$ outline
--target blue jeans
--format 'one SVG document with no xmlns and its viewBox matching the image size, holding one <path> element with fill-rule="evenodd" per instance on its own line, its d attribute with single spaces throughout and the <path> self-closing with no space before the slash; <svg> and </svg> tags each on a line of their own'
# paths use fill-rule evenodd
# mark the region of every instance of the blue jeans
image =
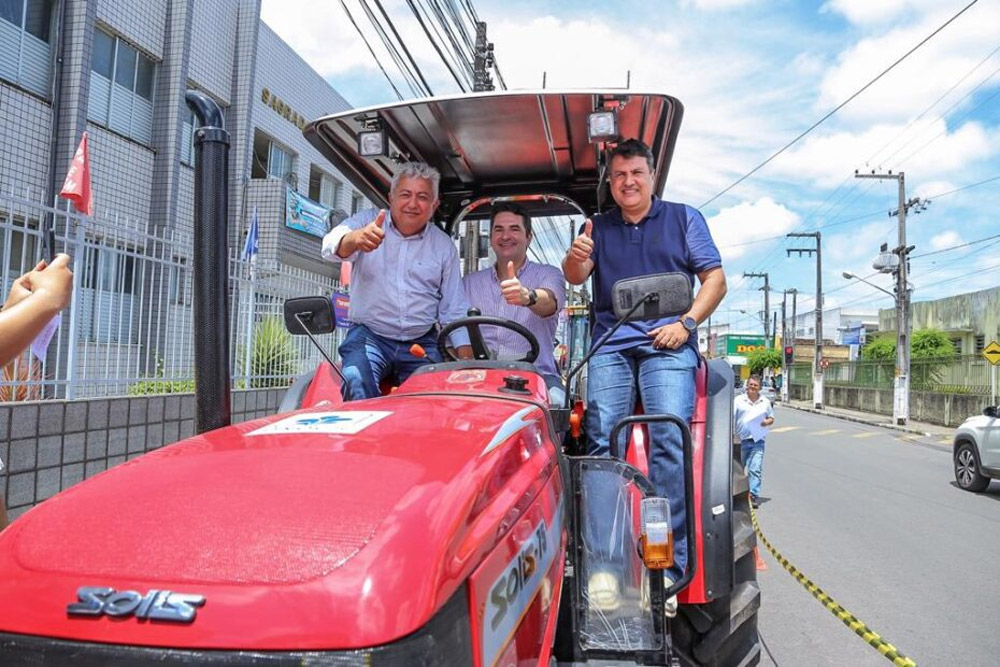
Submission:
<svg viewBox="0 0 1000 667">
<path fill-rule="evenodd" d="M 363 325 L 355 325 L 351 327 L 339 349 L 346 383 L 342 387 L 343 400 L 358 400 L 380 396 L 379 383 L 384 379 L 394 375 L 397 384 L 401 384 L 420 366 L 441 361 L 437 345 L 437 333 L 433 330 L 421 337 L 410 341 L 397 341 L 380 336 Z M 417 358 L 409 350 L 414 343 L 421 345 L 427 354 L 427 358 Z"/>
<path fill-rule="evenodd" d="M 610 443 L 610 432 L 617 422 L 635 412 L 637 388 L 646 415 L 672 414 L 689 424 L 693 413 L 695 394 L 695 372 L 699 356 L 689 344 L 677 350 L 658 350 L 649 343 L 635 348 L 595 355 L 589 362 L 587 386 L 587 411 L 588 455 L 625 457 L 624 447 L 629 435 L 627 428 L 619 437 L 620 443 Z M 687 559 L 685 520 L 684 456 L 680 433 L 673 423 L 649 424 L 649 475 L 658 495 L 669 499 L 674 537 L 674 565 L 669 572 L 675 582 L 683 575 Z"/>
<path fill-rule="evenodd" d="M 741 440 L 741 460 L 746 470 L 749 480 L 749 486 L 750 494 L 755 497 L 759 497 L 761 484 L 763 463 L 765 448 L 765 440 L 755 441 L 751 439 Z"/>
</svg>

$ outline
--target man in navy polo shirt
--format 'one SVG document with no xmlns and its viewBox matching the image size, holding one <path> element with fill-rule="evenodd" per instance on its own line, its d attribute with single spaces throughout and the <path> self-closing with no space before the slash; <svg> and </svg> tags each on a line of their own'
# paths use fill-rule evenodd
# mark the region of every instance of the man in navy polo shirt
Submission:
<svg viewBox="0 0 1000 667">
<path fill-rule="evenodd" d="M 582 284 L 592 273 L 596 322 L 591 335 L 594 343 L 615 323 L 611 290 L 616 280 L 666 272 L 685 272 L 693 282 L 696 275 L 701 285 L 689 311 L 680 317 L 625 323 L 589 362 L 587 396 L 588 455 L 622 456 L 623 443 L 609 443 L 610 431 L 619 420 L 634 413 L 637 389 L 646 414 L 671 413 L 690 423 L 694 408 L 695 372 L 698 362 L 696 326 L 711 315 L 726 293 L 726 282 L 719 254 L 702 214 L 691 206 L 663 201 L 653 194 L 653 154 L 637 139 L 619 143 L 610 153 L 610 190 L 618 207 L 586 221 L 563 262 L 564 275 L 571 284 Z M 669 497 L 675 543 L 675 563 L 666 575 L 675 582 L 683 575 L 687 558 L 682 444 L 677 428 L 668 424 L 650 424 L 650 477 L 659 495 Z"/>
</svg>

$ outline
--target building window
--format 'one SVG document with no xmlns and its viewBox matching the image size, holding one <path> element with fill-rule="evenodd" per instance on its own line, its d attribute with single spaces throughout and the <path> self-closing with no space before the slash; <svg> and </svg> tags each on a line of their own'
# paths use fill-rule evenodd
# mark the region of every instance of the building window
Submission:
<svg viewBox="0 0 1000 667">
<path fill-rule="evenodd" d="M 351 212 L 352 215 L 356 214 L 362 207 L 363 199 L 362 195 L 358 193 L 355 193 L 352 195 Z"/>
<path fill-rule="evenodd" d="M 182 125 L 180 151 L 180 159 L 183 164 L 190 166 L 194 166 L 194 138 L 195 116 L 185 107 L 182 113 Z"/>
<path fill-rule="evenodd" d="M 309 198 L 322 204 L 331 209 L 337 208 L 340 199 L 343 186 L 341 182 L 327 174 L 313 165 L 310 170 Z"/>
<path fill-rule="evenodd" d="M 51 44 L 54 0 L 0 0 L 0 77 L 19 85 L 39 95 L 47 97 L 50 91 L 51 67 Z"/>
<path fill-rule="evenodd" d="M 975 350 L 975 355 L 980 355 L 984 352 L 986 342 L 984 333 L 976 335 L 974 340 Z"/>
<path fill-rule="evenodd" d="M 252 178 L 276 178 L 284 181 L 295 188 L 294 154 L 260 131 L 256 131 L 254 138 L 254 158 L 251 175 Z"/>
<path fill-rule="evenodd" d="M 954 348 L 956 355 L 962 355 L 962 349 L 963 347 L 961 338 L 951 338 L 950 341 Z"/>
<path fill-rule="evenodd" d="M 153 96 L 156 66 L 155 62 L 118 38 L 100 30 L 95 30 L 88 108 L 88 119 L 147 145 L 152 141 Z"/>
</svg>

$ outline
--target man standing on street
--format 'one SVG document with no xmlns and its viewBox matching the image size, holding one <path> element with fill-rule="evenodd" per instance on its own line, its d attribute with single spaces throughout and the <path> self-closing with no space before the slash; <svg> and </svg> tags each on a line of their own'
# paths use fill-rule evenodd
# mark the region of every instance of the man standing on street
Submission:
<svg viewBox="0 0 1000 667">
<path fill-rule="evenodd" d="M 344 400 L 356 400 L 380 396 L 379 383 L 393 374 L 400 384 L 420 365 L 441 361 L 436 343 L 438 324 L 445 325 L 466 315 L 468 308 L 461 283 L 458 253 L 451 239 L 430 221 L 438 203 L 439 172 L 427 164 L 412 162 L 401 165 L 394 175 L 389 194 L 390 210 L 368 210 L 359 212 L 333 229 L 323 240 L 322 256 L 330 261 L 354 261 L 349 315 L 352 325 L 339 349 L 346 381 L 342 389 Z M 460 358 L 473 358 L 467 332 L 459 329 L 451 337 Z M 410 352 L 413 343 L 420 345 L 427 354 L 418 358 Z"/>
<path fill-rule="evenodd" d="M 646 414 L 672 414 L 690 423 L 695 400 L 695 370 L 699 362 L 697 326 L 711 315 L 726 293 L 726 282 L 719 253 L 702 214 L 691 206 L 663 201 L 654 195 L 653 154 L 645 144 L 634 139 L 621 142 L 610 152 L 609 187 L 617 207 L 586 221 L 581 235 L 575 239 L 562 265 L 569 283 L 582 284 L 592 273 L 596 322 L 591 335 L 595 342 L 614 325 L 613 284 L 622 279 L 667 272 L 683 272 L 694 283 L 695 276 L 702 284 L 689 310 L 679 317 L 624 323 L 589 362 L 587 396 L 588 455 L 621 457 L 620 443 L 610 443 L 610 431 L 621 418 L 634 413 L 637 389 Z M 669 497 L 675 546 L 675 562 L 666 577 L 678 582 L 686 567 L 684 459 L 679 429 L 663 423 L 650 425 L 650 478 L 659 496 Z"/>
<path fill-rule="evenodd" d="M 746 382 L 746 393 L 737 396 L 734 402 L 734 418 L 737 432 L 741 445 L 741 460 L 749 476 L 750 498 L 752 507 L 759 508 L 759 503 L 766 432 L 774 422 L 773 407 L 768 399 L 760 394 L 761 382 L 759 376 L 751 376 Z"/>
<path fill-rule="evenodd" d="M 495 266 L 465 276 L 463 283 L 470 306 L 480 309 L 482 315 L 512 320 L 524 326 L 535 335 L 541 349 L 534 365 L 545 379 L 551 405 L 561 405 L 565 397 L 563 385 L 555 364 L 554 346 L 558 315 L 565 303 L 565 285 L 562 272 L 553 266 L 531 262 L 527 259 L 527 249 L 533 238 L 530 213 L 516 204 L 499 204 L 491 212 L 490 242 L 497 259 Z M 504 360 L 522 357 L 529 349 L 528 342 L 519 334 L 497 327 L 483 327 L 483 337 L 488 347 Z"/>
</svg>

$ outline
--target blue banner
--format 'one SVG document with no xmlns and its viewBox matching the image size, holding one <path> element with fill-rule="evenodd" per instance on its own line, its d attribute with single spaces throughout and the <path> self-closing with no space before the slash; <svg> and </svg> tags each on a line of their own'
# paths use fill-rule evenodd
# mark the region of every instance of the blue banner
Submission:
<svg viewBox="0 0 1000 667">
<path fill-rule="evenodd" d="M 286 187 L 286 226 L 322 238 L 329 230 L 330 209 L 305 197 L 290 187 Z"/>
</svg>

